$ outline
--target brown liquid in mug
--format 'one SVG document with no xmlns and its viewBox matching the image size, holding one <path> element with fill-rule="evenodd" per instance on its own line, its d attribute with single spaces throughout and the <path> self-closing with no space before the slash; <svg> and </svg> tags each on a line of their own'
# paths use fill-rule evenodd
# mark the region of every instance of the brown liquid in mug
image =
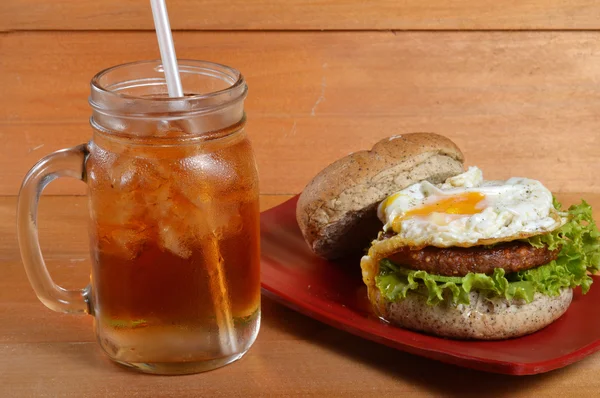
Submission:
<svg viewBox="0 0 600 398">
<path fill-rule="evenodd" d="M 132 145 L 96 130 L 87 164 L 92 226 L 91 248 L 93 260 L 96 264 L 92 278 L 97 328 L 101 343 L 116 359 L 126 362 L 158 362 L 197 361 L 225 354 L 219 344 L 219 333 L 223 333 L 223 320 L 219 320 L 219 314 L 231 314 L 236 338 L 241 342 L 258 328 L 260 300 L 259 204 L 256 171 L 249 142 L 243 132 L 226 132 L 202 143 L 172 146 L 155 144 L 168 142 L 169 134 L 161 138 L 146 139 L 139 145 Z"/>
</svg>

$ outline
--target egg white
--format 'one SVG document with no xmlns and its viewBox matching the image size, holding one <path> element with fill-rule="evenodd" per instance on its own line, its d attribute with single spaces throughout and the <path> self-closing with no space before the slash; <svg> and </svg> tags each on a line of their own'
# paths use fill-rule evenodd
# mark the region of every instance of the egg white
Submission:
<svg viewBox="0 0 600 398">
<path fill-rule="evenodd" d="M 466 172 L 448 179 L 442 185 L 436 186 L 426 181 L 415 184 L 390 196 L 379 205 L 378 214 L 384 225 L 384 231 L 393 229 L 399 239 L 407 245 L 418 247 L 428 246 L 447 247 L 456 246 L 465 247 L 513 240 L 550 232 L 561 226 L 563 221 L 554 206 L 551 192 L 537 180 L 522 178 L 511 178 L 505 181 L 485 181 L 480 169 L 472 167 Z M 465 203 L 436 212 L 442 202 L 456 200 Z M 460 214 L 465 209 L 474 214 Z"/>
</svg>

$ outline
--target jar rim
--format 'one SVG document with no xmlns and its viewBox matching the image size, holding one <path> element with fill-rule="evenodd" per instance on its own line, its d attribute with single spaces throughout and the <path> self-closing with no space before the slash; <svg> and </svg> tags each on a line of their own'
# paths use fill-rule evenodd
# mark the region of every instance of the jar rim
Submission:
<svg viewBox="0 0 600 398">
<path fill-rule="evenodd" d="M 247 91 L 247 87 L 244 76 L 237 70 L 225 65 L 208 61 L 185 59 L 178 59 L 179 71 L 182 78 L 197 75 L 206 78 L 214 78 L 221 83 L 225 83 L 226 87 L 203 93 L 191 93 L 181 97 L 133 95 L 123 91 L 127 89 L 146 87 L 167 87 L 161 60 L 142 60 L 121 64 L 107 68 L 97 73 L 91 80 L 91 92 L 89 100 L 90 105 L 95 111 L 133 115 L 137 114 L 141 116 L 147 112 L 134 112 L 123 111 L 133 104 L 139 105 L 134 109 L 147 109 L 149 113 L 169 113 L 173 114 L 192 113 L 202 113 L 223 107 L 245 98 Z M 127 79 L 123 77 L 114 81 L 110 80 L 111 76 L 120 74 L 132 74 Z M 147 76 L 136 76 L 136 71 L 142 70 Z"/>
<path fill-rule="evenodd" d="M 158 97 L 150 99 L 153 101 L 180 101 L 184 98 L 187 99 L 193 99 L 211 97 L 234 89 L 244 84 L 245 80 L 243 76 L 238 70 L 223 64 L 207 61 L 187 59 L 177 59 L 181 74 L 182 69 L 191 66 L 213 66 L 212 71 L 226 71 L 230 72 L 228 81 L 234 81 L 231 86 L 221 90 L 205 94 L 196 94 L 183 97 Z M 105 69 L 99 72 L 92 78 L 91 83 L 93 88 L 106 94 L 118 96 L 122 98 L 133 99 L 150 100 L 146 97 L 130 95 L 111 90 L 105 87 L 100 83 L 101 79 L 110 73 L 125 68 L 146 65 L 154 65 L 158 68 L 162 68 L 162 62 L 159 58 L 154 60 L 143 60 L 130 62 L 112 66 Z"/>
</svg>

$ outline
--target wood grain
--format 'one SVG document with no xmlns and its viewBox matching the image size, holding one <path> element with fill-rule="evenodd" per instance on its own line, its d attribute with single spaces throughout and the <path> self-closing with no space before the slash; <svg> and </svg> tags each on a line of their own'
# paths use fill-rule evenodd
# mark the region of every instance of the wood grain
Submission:
<svg viewBox="0 0 600 398">
<path fill-rule="evenodd" d="M 265 194 L 292 194 L 300 192 L 311 178 L 330 163 L 354 151 L 370 148 L 376 141 L 390 135 L 415 131 L 435 131 L 448 136 L 458 144 L 466 155 L 466 164 L 480 166 L 488 179 L 504 179 L 514 176 L 524 176 L 540 180 L 553 191 L 560 192 L 579 191 L 600 192 L 600 175 L 597 171 L 600 149 L 599 137 L 593 129 L 600 130 L 600 121 L 595 115 L 586 119 L 584 128 L 571 130 L 571 121 L 563 119 L 549 126 L 547 121 L 534 121 L 519 117 L 519 126 L 511 130 L 515 120 L 465 116 L 464 120 L 446 120 L 396 117 L 386 118 L 306 118 L 250 118 L 247 128 L 255 150 L 259 169 L 261 192 Z M 0 187 L 0 194 L 15 195 L 25 174 L 40 157 L 55 150 L 76 145 L 89 140 L 91 131 L 87 123 L 75 123 L 62 126 L 38 124 L 28 125 L 4 125 L 0 130 L 0 139 L 5 143 L 0 148 Z M 57 180 L 46 190 L 51 194 L 85 194 L 85 185 L 75 180 Z"/>
<path fill-rule="evenodd" d="M 379 0 L 375 1 L 345 0 L 316 1 L 312 0 L 232 0 L 228 1 L 206 0 L 169 0 L 168 6 L 172 27 L 176 29 L 201 30 L 244 30 L 249 29 L 270 30 L 307 29 L 320 30 L 335 29 L 340 30 L 363 29 L 433 30 L 506 29 L 599 29 L 600 23 L 597 17 L 600 13 L 600 5 L 590 0 L 509 0 L 500 2 L 492 0 L 432 0 L 424 2 L 419 0 Z M 4 0 L 0 5 L 0 30 L 35 30 L 39 29 L 106 30 L 153 29 L 151 12 L 147 2 L 108 0 L 98 3 L 75 0 Z"/>
<path fill-rule="evenodd" d="M 95 341 L 91 317 L 53 313 L 36 300 L 22 268 L 14 235 L 15 197 L 0 197 L 0 259 L 3 269 L 0 285 L 0 396 L 5 397 L 53 396 L 70 397 L 118 397 L 136 395 L 164 397 L 220 396 L 321 396 L 376 397 L 396 395 L 422 397 L 446 395 L 491 395 L 518 397 L 539 396 L 594 396 L 599 388 L 600 354 L 596 353 L 580 362 L 559 370 L 537 376 L 515 377 L 491 374 L 460 368 L 413 356 L 364 340 L 315 321 L 263 298 L 263 314 L 261 331 L 255 345 L 241 361 L 210 373 L 181 377 L 146 376 L 116 366 L 106 358 Z M 89 281 L 89 263 L 85 237 L 86 203 L 83 197 L 50 197 L 42 197 L 39 223 L 43 250 L 55 281 L 67 287 L 77 287 Z M 563 204 L 575 203 L 582 195 L 595 207 L 595 218 L 600 218 L 600 194 L 572 193 L 558 195 Z M 268 196 L 260 198 L 263 209 L 285 200 L 287 196 Z"/>
<path fill-rule="evenodd" d="M 178 32 L 175 36 L 180 57 L 213 59 L 240 68 L 249 81 L 250 93 L 247 102 L 248 130 L 255 146 L 263 194 L 297 194 L 318 171 L 344 154 L 370 147 L 376 140 L 390 135 L 415 131 L 433 131 L 452 137 L 467 155 L 467 163 L 479 165 L 490 179 L 519 175 L 539 179 L 556 192 L 600 191 L 600 173 L 595 172 L 600 156 L 600 85 L 600 32 L 407 32 L 395 34 L 379 32 L 293 32 L 281 33 L 245 32 Z M 0 194 L 15 195 L 26 170 L 43 154 L 90 139 L 88 99 L 89 77 L 103 68 L 123 62 L 158 56 L 153 36 L 150 32 L 43 32 L 0 34 L 0 46 L 9 57 L 0 57 L 0 156 Z M 49 188 L 49 194 L 83 194 L 83 184 L 59 182 Z"/>
<path fill-rule="evenodd" d="M 600 219 L 600 87 L 600 3 L 587 0 L 453 0 L 374 0 L 246 0 L 167 0 L 171 20 L 179 58 L 208 59 L 240 68 L 251 87 L 246 109 L 260 172 L 263 211 L 292 197 L 325 165 L 351 152 L 367 148 L 382 137 L 414 131 L 435 131 L 451 137 L 465 152 L 468 164 L 480 165 L 489 179 L 521 175 L 542 180 L 566 205 L 584 198 L 594 206 L 596 219 Z M 75 0 L 0 0 L 0 342 L 0 397 L 243 396 L 345 396 L 349 397 L 494 395 L 517 397 L 542 396 L 594 396 L 599 392 L 600 353 L 548 374 L 520 378 L 482 373 L 447 365 L 399 352 L 334 329 L 263 298 L 262 329 L 255 345 L 243 360 L 214 372 L 184 377 L 149 377 L 112 365 L 94 340 L 91 317 L 53 313 L 36 299 L 22 267 L 16 236 L 16 194 L 25 172 L 43 155 L 90 139 L 88 98 L 90 78 L 101 69 L 124 62 L 159 58 L 148 2 L 112 0 L 94 2 Z M 87 199 L 83 196 L 43 196 L 40 205 L 39 224 L 42 249 L 54 281 L 67 288 L 79 288 L 89 282 L 90 265 L 86 225 Z M 60 180 L 49 187 L 46 194 L 85 195 L 85 186 L 77 181 Z"/>
<path fill-rule="evenodd" d="M 262 32 L 176 32 L 175 37 L 179 58 L 200 58 L 220 62 L 240 69 L 247 79 L 250 89 L 247 105 L 248 114 L 280 117 L 325 116 L 381 118 L 395 116 L 435 119 L 449 119 L 479 116 L 502 118 L 524 117 L 546 119 L 557 113 L 570 117 L 574 124 L 579 118 L 599 114 L 597 83 L 600 79 L 600 32 L 408 32 L 395 34 L 383 32 L 280 32 L 275 34 Z M 0 122 L 30 122 L 61 123 L 87 120 L 89 113 L 87 102 L 90 78 L 104 68 L 129 61 L 158 58 L 158 52 L 153 32 L 43 32 L 39 33 L 15 33 L 0 35 L 0 46 L 8 56 L 0 58 L 0 84 L 3 94 L 0 98 Z"/>
</svg>

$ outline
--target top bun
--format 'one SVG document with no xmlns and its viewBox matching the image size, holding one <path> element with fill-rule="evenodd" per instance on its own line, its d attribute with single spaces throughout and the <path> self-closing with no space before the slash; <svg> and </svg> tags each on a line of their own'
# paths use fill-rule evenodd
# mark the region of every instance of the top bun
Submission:
<svg viewBox="0 0 600 398">
<path fill-rule="evenodd" d="M 376 236 L 383 226 L 376 215 L 378 204 L 389 195 L 420 181 L 426 180 L 435 184 L 443 182 L 448 178 L 462 173 L 464 157 L 459 148 L 449 139 L 441 135 L 430 133 L 412 133 L 389 137 L 377 142 L 371 150 L 355 152 L 334 162 L 315 176 L 300 195 L 296 210 L 296 218 L 305 239 L 314 253 L 323 258 L 332 259 L 362 252 Z"/>
</svg>

